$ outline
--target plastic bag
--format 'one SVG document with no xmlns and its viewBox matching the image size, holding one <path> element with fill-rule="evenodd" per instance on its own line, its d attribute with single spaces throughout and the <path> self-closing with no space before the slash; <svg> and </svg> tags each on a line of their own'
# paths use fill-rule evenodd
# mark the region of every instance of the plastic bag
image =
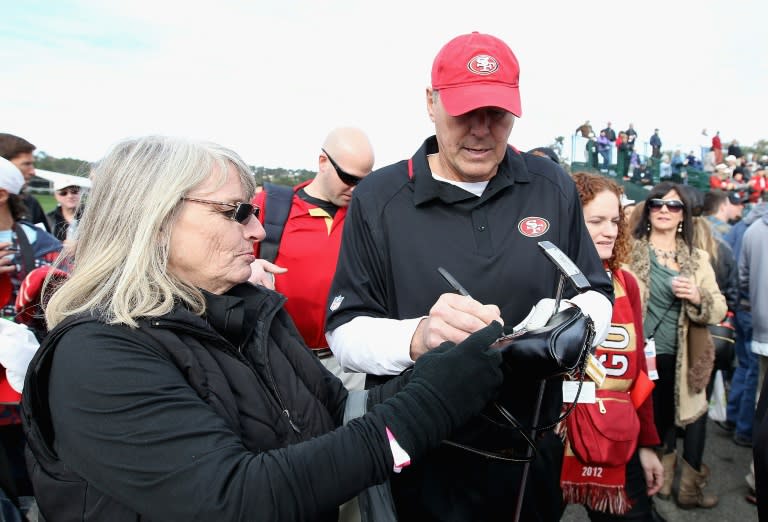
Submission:
<svg viewBox="0 0 768 522">
<path fill-rule="evenodd" d="M 727 400 L 723 376 L 721 370 L 716 370 L 712 393 L 709 404 L 708 411 L 708 417 L 714 421 L 726 422 L 727 418 Z"/>
</svg>

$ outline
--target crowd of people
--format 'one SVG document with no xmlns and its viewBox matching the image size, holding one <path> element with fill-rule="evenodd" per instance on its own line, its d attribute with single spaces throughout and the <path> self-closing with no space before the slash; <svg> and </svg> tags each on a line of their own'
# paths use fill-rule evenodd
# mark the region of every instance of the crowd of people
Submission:
<svg viewBox="0 0 768 522">
<path fill-rule="evenodd" d="M 584 505 L 591 520 L 663 520 L 653 499 L 673 499 L 680 508 L 712 508 L 719 498 L 707 489 L 706 424 L 716 352 L 708 327 L 734 315 L 736 362 L 725 364 L 730 390 L 727 419 L 719 423 L 739 445 L 755 445 L 756 504 L 768 469 L 768 454 L 757 445 L 768 433 L 755 418 L 756 398 L 768 361 L 768 304 L 756 285 L 766 270 L 767 191 L 751 203 L 729 184 L 705 192 L 667 180 L 653 187 L 644 201 L 629 201 L 611 176 L 562 170 L 556 152 L 542 147 L 525 153 L 508 145 L 514 124 L 522 115 L 518 60 L 506 43 L 489 34 L 471 33 L 449 40 L 435 57 L 424 102 L 435 132 L 404 160 L 374 170 L 374 149 L 363 129 L 334 127 L 319 147 L 317 176 L 295 187 L 257 186 L 251 170 L 235 152 L 216 144 L 154 135 L 121 141 L 92 168 L 88 204 L 80 205 L 81 186 L 54 186 L 58 207 L 47 217 L 24 189 L 34 172 L 34 146 L 14 135 L 0 135 L 0 240 L 0 300 L 4 317 L 19 324 L 29 317 L 45 320 L 30 325 L 40 344 L 29 358 L 22 394 L 0 411 L 0 504 L 6 520 L 19 520 L 31 497 L 43 520 L 314 520 L 369 521 L 560 520 L 568 503 Z M 612 141 L 631 152 L 638 134 L 632 126 L 616 135 L 609 122 L 593 146 L 609 166 Z M 578 348 L 578 364 L 553 370 L 529 364 L 532 357 Z M 587 121 L 576 130 L 591 141 L 594 135 Z M 658 131 L 652 141 L 654 158 L 662 155 Z M 747 184 L 761 171 L 742 172 Z M 550 259 L 541 248 L 559 249 Z"/>
</svg>

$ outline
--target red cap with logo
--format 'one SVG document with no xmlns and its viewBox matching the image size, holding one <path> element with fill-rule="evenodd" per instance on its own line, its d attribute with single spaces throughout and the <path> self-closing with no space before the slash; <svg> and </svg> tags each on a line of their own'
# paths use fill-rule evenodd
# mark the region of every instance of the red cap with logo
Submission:
<svg viewBox="0 0 768 522">
<path fill-rule="evenodd" d="M 519 64 L 513 52 L 504 42 L 493 36 L 474 32 L 453 39 L 442 48 L 434 60 L 431 75 L 433 89 L 440 91 L 440 99 L 445 109 L 450 115 L 457 116 L 482 107 L 499 107 L 508 111 L 518 117 L 522 115 L 519 88 Z"/>
</svg>

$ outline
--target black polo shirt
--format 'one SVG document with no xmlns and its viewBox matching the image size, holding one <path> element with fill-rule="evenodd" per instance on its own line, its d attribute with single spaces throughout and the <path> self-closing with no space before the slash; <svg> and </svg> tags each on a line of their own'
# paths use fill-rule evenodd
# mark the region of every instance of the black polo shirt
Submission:
<svg viewBox="0 0 768 522">
<path fill-rule="evenodd" d="M 576 187 L 567 174 L 550 159 L 509 150 L 480 198 L 454 185 L 433 179 L 426 156 L 439 151 L 435 136 L 426 140 L 410 161 L 402 161 L 370 173 L 356 189 L 348 211 L 336 273 L 330 292 L 326 330 L 332 330 L 358 316 L 404 319 L 425 316 L 441 294 L 453 291 L 436 269 L 444 266 L 478 302 L 498 305 L 508 328 L 522 320 L 541 298 L 554 297 L 559 274 L 536 244 L 543 239 L 553 242 L 578 265 L 596 290 L 612 300 L 612 287 L 586 228 Z M 392 483 L 400 518 L 408 520 L 510 520 L 523 466 L 485 458 L 442 445 L 402 472 Z M 562 505 L 558 481 L 563 447 L 552 434 L 538 442 L 538 453 L 529 479 L 536 487 L 526 489 L 523 520 L 558 520 Z M 523 426 L 531 426 L 539 384 L 535 380 L 522 378 L 504 384 L 505 403 Z M 462 440 L 485 448 L 483 441 L 503 441 L 522 455 L 527 447 L 520 437 L 508 431 L 498 432 L 477 420 L 467 424 L 465 435 L 453 434 Z M 547 385 L 539 425 L 550 422 L 558 417 L 562 403 L 561 379 L 554 379 Z"/>
<path fill-rule="evenodd" d="M 454 185 L 434 180 L 428 165 L 427 155 L 437 152 L 437 141 L 433 136 L 425 142 L 412 159 L 412 179 L 407 160 L 380 169 L 370 175 L 356 188 L 348 213 L 336 272 L 330 293 L 326 330 L 332 330 L 359 315 L 403 319 L 427 315 L 440 294 L 453 291 L 436 269 L 444 266 L 479 302 L 498 305 L 506 325 L 511 326 L 522 320 L 540 299 L 555 296 L 558 274 L 537 245 L 537 241 L 548 240 L 555 244 L 576 263 L 597 290 L 612 300 L 612 287 L 585 226 L 577 190 L 570 177 L 550 159 L 509 150 L 480 198 Z"/>
</svg>

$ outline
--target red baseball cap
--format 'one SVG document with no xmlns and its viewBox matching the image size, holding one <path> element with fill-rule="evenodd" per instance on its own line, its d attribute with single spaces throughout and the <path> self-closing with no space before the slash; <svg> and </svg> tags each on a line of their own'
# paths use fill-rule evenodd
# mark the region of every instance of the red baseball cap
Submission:
<svg viewBox="0 0 768 522">
<path fill-rule="evenodd" d="M 519 88 L 519 64 L 512 50 L 503 41 L 493 36 L 475 32 L 453 38 L 442 48 L 434 60 L 431 74 L 432 88 L 440 91 L 440 99 L 447 112 L 454 117 L 482 107 L 499 107 L 508 111 L 518 117 L 522 115 Z"/>
</svg>

